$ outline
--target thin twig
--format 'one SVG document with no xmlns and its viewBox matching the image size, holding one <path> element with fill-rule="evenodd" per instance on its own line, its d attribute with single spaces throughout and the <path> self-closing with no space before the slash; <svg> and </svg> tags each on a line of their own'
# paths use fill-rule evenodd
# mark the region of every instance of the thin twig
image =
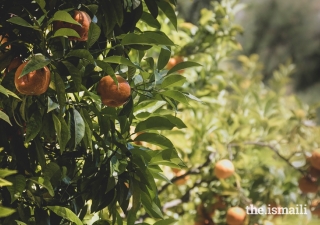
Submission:
<svg viewBox="0 0 320 225">
<path fill-rule="evenodd" d="M 289 159 L 288 159 L 284 156 L 280 154 L 279 150 L 274 146 L 270 144 L 258 141 L 257 142 L 251 141 L 246 141 L 248 142 L 238 143 L 231 143 L 227 145 L 232 147 L 235 146 L 240 146 L 241 144 L 248 145 L 254 145 L 264 147 L 266 147 L 273 151 L 277 156 L 283 160 L 291 167 L 298 171 L 302 174 L 305 175 L 305 172 L 301 169 L 297 168 L 289 162 Z"/>
</svg>

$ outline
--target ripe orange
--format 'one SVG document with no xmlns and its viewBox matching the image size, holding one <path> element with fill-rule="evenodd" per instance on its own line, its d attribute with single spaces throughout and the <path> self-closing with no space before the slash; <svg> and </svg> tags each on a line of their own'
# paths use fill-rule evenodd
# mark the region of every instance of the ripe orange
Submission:
<svg viewBox="0 0 320 225">
<path fill-rule="evenodd" d="M 117 107 L 121 106 L 127 102 L 131 94 L 131 90 L 130 86 L 126 80 L 122 77 L 120 75 L 116 75 L 116 77 L 118 81 L 118 87 L 117 85 L 114 81 L 110 75 L 103 77 L 99 82 L 97 88 L 97 92 L 101 97 L 102 103 L 107 106 L 112 107 Z"/>
<path fill-rule="evenodd" d="M 49 69 L 46 66 L 38 70 L 33 71 L 20 78 L 19 77 L 23 69 L 26 65 L 29 61 L 22 63 L 17 69 L 15 73 L 15 78 L 14 80 L 16 88 L 21 94 L 30 95 L 40 95 L 46 92 L 48 88 L 50 82 L 50 78 L 51 74 Z"/>
<path fill-rule="evenodd" d="M 20 57 L 16 57 L 13 59 L 12 60 L 4 72 L 4 76 L 12 70 L 13 70 L 19 67 L 23 62 L 21 58 Z"/>
<path fill-rule="evenodd" d="M 314 182 L 307 177 L 301 177 L 298 182 L 299 188 L 303 193 L 317 193 L 318 189 L 317 183 L 315 182 Z"/>
<path fill-rule="evenodd" d="M 79 34 L 80 38 L 76 37 L 68 37 L 69 40 L 86 41 L 87 41 L 88 37 L 89 27 L 90 27 L 91 19 L 89 15 L 86 12 L 82 11 L 75 10 L 74 13 L 73 19 L 77 21 L 81 26 L 74 24 L 69 23 L 61 21 L 57 21 L 53 23 L 53 30 L 55 31 L 62 28 L 68 28 L 73 29 Z"/>
<path fill-rule="evenodd" d="M 218 161 L 215 166 L 214 171 L 215 176 L 220 179 L 224 179 L 229 177 L 233 175 L 235 171 L 234 165 L 233 164 L 230 160 L 226 159 L 221 159 L 223 160 Z"/>
<path fill-rule="evenodd" d="M 183 62 L 184 61 L 183 57 L 179 56 L 175 56 L 171 58 L 170 58 L 166 66 L 166 69 L 169 70 L 179 63 Z M 179 70 L 178 73 L 182 73 L 185 71 L 183 70 Z"/>
<path fill-rule="evenodd" d="M 320 151 L 316 150 L 315 151 L 314 150 L 310 159 L 310 162 L 313 167 L 320 170 Z"/>
<path fill-rule="evenodd" d="M 311 202 L 310 209 L 311 213 L 314 215 L 318 216 L 320 219 L 320 199 L 315 199 Z"/>
<path fill-rule="evenodd" d="M 227 210 L 226 219 L 226 221 L 228 225 L 243 225 L 246 217 L 246 213 L 245 210 L 239 207 L 232 207 Z"/>
</svg>

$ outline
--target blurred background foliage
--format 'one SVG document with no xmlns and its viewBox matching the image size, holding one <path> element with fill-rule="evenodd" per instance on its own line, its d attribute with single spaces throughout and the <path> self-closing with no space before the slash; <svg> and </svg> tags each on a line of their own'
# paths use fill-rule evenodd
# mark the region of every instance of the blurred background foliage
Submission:
<svg viewBox="0 0 320 225">
<path fill-rule="evenodd" d="M 319 194 L 302 194 L 298 187 L 298 181 L 302 174 L 307 174 L 309 166 L 306 159 L 314 149 L 319 148 L 319 140 L 320 130 L 316 123 L 317 119 L 317 91 L 313 87 L 318 80 L 317 55 L 318 47 L 316 17 L 315 1 L 283 1 L 234 1 L 230 0 L 214 1 L 204 0 L 196 1 L 178 1 L 178 10 L 181 17 L 178 32 L 164 26 L 165 32 L 179 45 L 172 50 L 172 55 L 179 55 L 189 60 L 203 64 L 202 68 L 184 70 L 187 81 L 182 89 L 189 91 L 201 100 L 202 104 L 192 102 L 187 106 L 179 105 L 177 114 L 186 124 L 189 129 L 177 130 L 163 133 L 172 140 L 188 167 L 178 174 L 174 171 L 167 170 L 176 185 L 170 185 L 160 192 L 161 196 L 167 202 L 164 206 L 165 213 L 178 219 L 180 224 L 225 224 L 226 209 L 237 204 L 243 208 L 251 203 L 258 207 L 267 207 L 268 203 L 289 207 L 298 204 L 307 205 L 309 215 L 264 215 L 248 216 L 245 224 L 318 224 L 319 220 L 312 216 L 309 209 L 312 200 L 317 198 Z M 234 161 L 237 175 L 227 180 L 219 180 L 212 175 L 215 162 L 223 158 L 228 158 Z M 225 206 L 218 209 L 216 205 L 222 198 Z M 205 207 L 206 216 L 199 212 L 200 207 Z M 158 185 L 163 187 L 164 183 Z"/>
</svg>

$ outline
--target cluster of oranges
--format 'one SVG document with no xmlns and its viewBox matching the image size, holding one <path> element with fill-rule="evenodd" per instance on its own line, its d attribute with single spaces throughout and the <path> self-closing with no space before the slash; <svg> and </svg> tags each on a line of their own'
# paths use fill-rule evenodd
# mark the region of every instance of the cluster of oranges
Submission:
<svg viewBox="0 0 320 225">
<path fill-rule="evenodd" d="M 19 57 L 15 57 L 9 64 L 4 72 L 4 76 L 10 72 L 16 70 L 14 80 L 15 86 L 18 92 L 25 95 L 40 95 L 46 92 L 49 86 L 51 75 L 49 68 L 46 66 L 40 69 L 28 73 L 20 77 L 23 70 L 29 61 L 24 61 Z M 97 92 L 100 96 L 103 104 L 112 107 L 119 107 L 127 102 L 131 94 L 131 90 L 130 86 L 125 79 L 118 75 L 116 75 L 118 82 L 118 86 L 110 76 L 103 77 L 98 84 L 97 88 Z M 53 31 L 63 28 L 67 28 L 75 30 L 79 35 L 79 37 L 68 36 L 68 40 L 84 41 L 88 40 L 89 29 L 91 21 L 90 15 L 83 11 L 75 10 L 73 17 L 81 26 L 61 21 L 55 21 L 53 24 Z M 6 34 L 1 40 L 1 45 L 8 42 L 8 38 Z M 11 46 L 7 44 L 5 50 L 10 50 Z"/>
<path fill-rule="evenodd" d="M 195 225 L 210 225 L 214 224 L 212 220 L 212 216 L 213 216 L 216 210 L 225 210 L 227 206 L 222 197 L 216 194 L 214 203 L 211 206 L 207 207 L 202 203 L 197 207 L 197 213 Z M 214 169 L 214 175 L 219 179 L 225 179 L 231 177 L 235 172 L 235 168 L 231 160 L 223 159 L 216 162 Z M 226 214 L 226 221 L 228 225 L 244 225 L 247 215 L 245 210 L 241 207 L 235 206 L 236 207 L 231 207 L 227 209 Z"/>
</svg>

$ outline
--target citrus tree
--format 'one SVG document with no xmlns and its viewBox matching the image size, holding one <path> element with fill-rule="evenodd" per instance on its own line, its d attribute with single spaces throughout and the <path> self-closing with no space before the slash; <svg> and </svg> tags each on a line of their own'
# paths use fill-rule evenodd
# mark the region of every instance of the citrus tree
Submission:
<svg viewBox="0 0 320 225">
<path fill-rule="evenodd" d="M 161 17 L 170 21 L 170 29 L 177 29 L 177 19 L 174 11 L 175 1 L 153 0 L 121 0 L 117 1 L 103 0 L 66 1 L 62 0 L 13 1 L 5 0 L 0 2 L 0 24 L 1 44 L 0 67 L 1 74 L 0 97 L 0 137 L 0 224 L 84 224 L 133 224 L 138 220 L 137 213 L 142 207 L 148 216 L 163 221 L 158 224 L 168 224 L 174 220 L 163 214 L 155 179 L 168 181 L 159 165 L 164 165 L 180 168 L 184 165 L 171 141 L 157 131 L 185 127 L 184 123 L 176 115 L 177 106 L 179 102 L 187 104 L 189 99 L 194 99 L 193 95 L 173 89 L 187 80 L 183 75 L 177 75 L 177 71 L 189 67 L 199 66 L 198 63 L 184 62 L 169 69 L 164 69 L 170 57 L 170 48 L 176 44 L 161 30 L 161 25 L 157 19 Z M 148 142 L 158 146 L 157 151 L 142 147 L 133 142 L 133 134 L 140 134 L 136 141 Z M 139 25 L 148 28 L 140 30 Z M 93 216 L 102 213 L 98 218 Z"/>
<path fill-rule="evenodd" d="M 315 121 L 315 107 L 301 103 L 295 96 L 288 94 L 289 78 L 296 66 L 289 61 L 274 72 L 274 79 L 267 84 L 263 82 L 262 66 L 257 55 L 234 57 L 241 48 L 235 38 L 243 30 L 234 23 L 234 15 L 243 7 L 235 0 L 211 1 L 212 10 L 202 8 L 197 26 L 176 17 L 174 0 L 109 0 L 61 1 L 1 1 L 1 59 L 0 164 L 0 224 L 7 224 L 195 224 L 199 225 L 208 224 L 318 224 L 315 216 L 319 215 L 318 180 L 320 173 L 318 150 L 320 130 Z M 272 215 L 247 215 L 246 206 L 270 208 L 295 206 L 297 204 L 306 205 L 308 212 L 314 214 L 314 218 L 304 215 L 283 215 L 280 210 Z"/>
</svg>

